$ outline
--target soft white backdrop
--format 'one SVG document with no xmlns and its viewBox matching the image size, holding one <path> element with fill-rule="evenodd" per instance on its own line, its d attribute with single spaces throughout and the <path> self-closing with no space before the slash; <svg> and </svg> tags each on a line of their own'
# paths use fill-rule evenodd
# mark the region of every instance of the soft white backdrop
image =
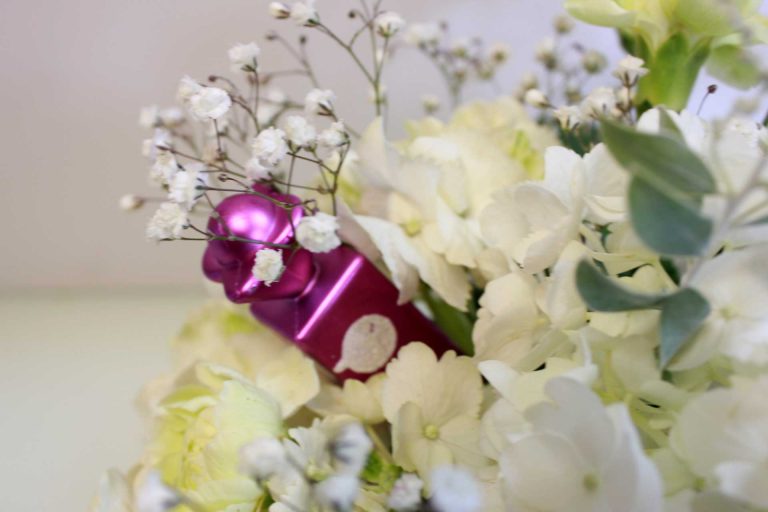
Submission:
<svg viewBox="0 0 768 512">
<path fill-rule="evenodd" d="M 264 43 L 263 34 L 272 27 L 295 33 L 290 22 L 277 23 L 266 15 L 267 0 L 80 0 L 76 2 L 4 0 L 0 3 L 0 213 L 4 219 L 0 263 L 0 489 L 4 509 L 20 511 L 83 510 L 102 470 L 111 464 L 125 468 L 140 455 L 141 429 L 131 403 L 139 386 L 166 366 L 165 344 L 189 309 L 202 300 L 199 265 L 202 246 L 184 243 L 155 245 L 144 242 L 143 231 L 148 211 L 127 215 L 117 210 L 116 200 L 127 191 L 146 192 L 146 163 L 138 151 L 144 134 L 137 124 L 138 108 L 143 105 L 172 103 L 178 79 L 185 73 L 199 78 L 227 70 L 226 51 L 232 43 L 255 40 L 263 45 L 266 67 L 284 67 L 285 54 Z M 456 35 L 481 35 L 488 41 L 503 40 L 513 48 L 512 60 L 499 79 L 502 92 L 512 90 L 520 73 L 533 68 L 531 56 L 538 41 L 549 34 L 551 18 L 560 11 L 560 0 L 386 0 L 385 4 L 411 20 L 446 19 Z M 392 104 L 390 127 L 420 112 L 419 94 L 443 91 L 436 72 L 414 52 L 405 51 L 386 77 Z M 334 47 L 315 35 L 311 48 L 325 86 L 336 89 L 344 117 L 356 126 L 362 126 L 370 114 L 350 107 L 364 102 L 368 90 Z M 614 63 L 621 55 L 610 30 L 581 27 L 576 31 L 584 45 L 602 49 Z M 332 25 L 343 24 L 352 0 L 318 0 L 325 19 Z M 729 95 L 726 91 L 708 107 L 714 113 Z M 703 79 L 693 97 L 697 102 L 709 81 Z M 489 97 L 494 90 L 483 87 L 475 92 Z"/>
</svg>

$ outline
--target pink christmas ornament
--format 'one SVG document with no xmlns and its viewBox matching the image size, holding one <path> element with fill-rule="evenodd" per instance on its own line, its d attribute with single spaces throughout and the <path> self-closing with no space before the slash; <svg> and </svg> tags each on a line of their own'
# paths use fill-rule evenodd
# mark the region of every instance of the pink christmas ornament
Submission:
<svg viewBox="0 0 768 512">
<path fill-rule="evenodd" d="M 292 341 L 302 350 L 341 380 L 349 378 L 365 379 L 381 370 L 402 346 L 412 341 L 423 341 L 439 355 L 446 351 L 456 349 L 442 332 L 411 304 L 397 305 L 398 290 L 382 273 L 360 253 L 344 245 L 328 253 L 314 254 L 302 249 L 295 250 L 283 249 L 283 259 L 287 266 L 278 281 L 269 286 L 254 277 L 252 270 L 256 253 L 265 245 L 235 241 L 211 240 L 203 258 L 203 269 L 209 279 L 223 284 L 227 297 L 235 303 L 249 303 L 252 314 L 262 322 Z M 227 197 L 215 208 L 218 214 L 209 220 L 209 230 L 219 236 L 231 236 L 287 245 L 293 241 L 293 228 L 303 216 L 302 207 L 296 206 L 291 212 L 256 194 L 240 194 Z M 255 186 L 256 192 L 290 204 L 299 204 L 299 198 L 277 193 L 264 186 Z"/>
</svg>

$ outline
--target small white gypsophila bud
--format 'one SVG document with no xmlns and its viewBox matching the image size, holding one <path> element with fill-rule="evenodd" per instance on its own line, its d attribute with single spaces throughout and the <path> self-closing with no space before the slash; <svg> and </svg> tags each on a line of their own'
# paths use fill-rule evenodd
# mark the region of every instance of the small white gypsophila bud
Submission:
<svg viewBox="0 0 768 512">
<path fill-rule="evenodd" d="M 169 185 L 173 178 L 179 170 L 178 164 L 173 154 L 169 151 L 158 151 L 155 161 L 150 170 L 150 181 L 158 185 Z"/>
<path fill-rule="evenodd" d="M 616 69 L 614 70 L 613 75 L 621 81 L 627 87 L 632 86 L 642 77 L 646 75 L 649 71 L 644 65 L 645 64 L 644 60 L 630 55 L 628 55 L 619 62 Z"/>
<path fill-rule="evenodd" d="M 146 229 L 146 235 L 148 239 L 157 241 L 168 239 L 177 239 L 181 237 L 181 233 L 188 226 L 187 210 L 176 203 L 166 202 L 162 203 L 149 222 Z"/>
<path fill-rule="evenodd" d="M 480 487 L 472 475 L 467 470 L 454 466 L 441 466 L 432 471 L 430 480 L 432 494 L 429 501 L 433 509 L 437 512 L 475 512 L 480 510 L 482 505 L 482 497 Z"/>
<path fill-rule="evenodd" d="M 387 506 L 397 512 L 412 512 L 418 510 L 422 500 L 421 493 L 424 485 L 422 480 L 416 474 L 410 473 L 403 473 L 393 486 L 387 501 Z"/>
<path fill-rule="evenodd" d="M 454 40 L 450 43 L 450 50 L 452 54 L 458 57 L 468 57 L 474 46 L 473 42 L 470 38 L 466 37 L 461 37 Z"/>
<path fill-rule="evenodd" d="M 119 201 L 119 206 L 121 210 L 126 211 L 133 211 L 137 210 L 141 208 L 145 202 L 144 198 L 133 194 L 126 194 L 121 197 Z"/>
<path fill-rule="evenodd" d="M 257 481 L 262 481 L 282 472 L 287 465 L 287 459 L 285 449 L 283 445 L 277 438 L 266 437 L 259 438 L 250 443 L 243 446 L 240 450 L 240 460 L 239 469 L 241 473 L 247 475 Z M 281 252 L 270 249 L 263 249 L 257 253 L 257 259 L 262 252 L 269 251 L 276 254 L 282 268 Z M 256 269 L 254 266 L 254 275 Z M 261 279 L 258 275 L 257 278 Z"/>
<path fill-rule="evenodd" d="M 545 94 L 541 91 L 537 89 L 529 89 L 525 94 L 524 99 L 525 103 L 536 108 L 546 108 L 552 105 L 551 104 Z"/>
<path fill-rule="evenodd" d="M 182 499 L 178 492 L 165 484 L 157 470 L 152 470 L 147 474 L 136 495 L 136 506 L 137 512 L 166 512 L 176 507 L 182 503 Z"/>
<path fill-rule="evenodd" d="M 520 84 L 521 88 L 525 90 L 533 89 L 538 87 L 539 82 L 537 76 L 531 72 L 527 72 L 522 76 Z"/>
<path fill-rule="evenodd" d="M 191 113 L 197 118 L 201 120 L 218 119 L 224 116 L 229 110 L 231 106 L 231 99 L 229 95 L 225 90 L 215 87 L 203 87 L 201 91 L 191 96 L 189 100 L 190 108 Z"/>
<path fill-rule="evenodd" d="M 171 127 L 179 125 L 183 123 L 185 119 L 184 114 L 182 110 L 176 107 L 163 108 L 165 109 L 160 110 L 159 115 L 160 121 L 164 126 Z"/>
<path fill-rule="evenodd" d="M 201 187 L 208 185 L 209 174 L 205 172 L 205 165 L 199 162 L 196 162 L 186 165 L 185 170 L 175 173 L 169 185 L 168 199 L 184 207 L 188 210 L 191 210 L 196 202 L 204 193 Z"/>
<path fill-rule="evenodd" d="M 282 251 L 268 248 L 265 248 L 258 251 L 256 254 L 252 271 L 255 278 L 263 282 L 268 287 L 278 280 L 283 271 L 284 267 L 282 256 Z"/>
<path fill-rule="evenodd" d="M 321 132 L 318 137 L 318 144 L 328 148 L 335 148 L 344 144 L 349 138 L 342 121 L 338 121 L 331 124 L 330 127 Z"/>
<path fill-rule="evenodd" d="M 617 107 L 623 111 L 628 111 L 632 107 L 634 100 L 634 93 L 632 89 L 628 87 L 620 88 L 616 93 Z"/>
<path fill-rule="evenodd" d="M 428 46 L 437 44 L 439 42 L 442 35 L 442 31 L 438 23 L 431 22 L 425 23 L 416 23 L 409 25 L 404 37 L 406 42 L 415 46 Z"/>
<path fill-rule="evenodd" d="M 345 472 L 351 473 L 357 475 L 364 468 L 370 453 L 373 448 L 373 443 L 366 433 L 364 427 L 359 423 L 350 423 L 342 428 L 331 444 L 331 451 L 333 455 L 342 465 Z"/>
<path fill-rule="evenodd" d="M 259 55 L 261 50 L 257 44 L 251 41 L 250 43 L 244 44 L 239 43 L 231 47 L 228 51 L 228 56 L 231 66 L 231 70 L 236 72 L 246 69 L 244 70 L 252 71 L 256 69 L 257 64 L 256 60 Z"/>
<path fill-rule="evenodd" d="M 316 140 L 316 128 L 308 122 L 306 118 L 296 115 L 285 118 L 284 131 L 289 141 L 296 147 L 309 147 L 313 146 Z"/>
<path fill-rule="evenodd" d="M 489 59 L 495 63 L 500 64 L 504 62 L 509 58 L 510 52 L 510 48 L 506 43 L 497 42 L 490 47 L 487 52 Z"/>
<path fill-rule="evenodd" d="M 152 138 L 146 139 L 142 142 L 142 155 L 154 161 L 159 152 L 163 151 L 172 146 L 172 137 L 170 132 L 163 128 L 155 128 Z"/>
<path fill-rule="evenodd" d="M 612 89 L 605 87 L 599 87 L 590 92 L 581 105 L 581 109 L 584 115 L 590 117 L 597 118 L 608 115 L 612 115 L 616 106 L 616 96 Z"/>
<path fill-rule="evenodd" d="M 383 104 L 387 103 L 387 87 L 383 84 L 380 83 L 377 90 L 372 86 L 369 87 L 368 96 L 370 102 L 376 104 L 376 103 Z"/>
<path fill-rule="evenodd" d="M 601 72 L 606 67 L 607 63 L 605 56 L 602 53 L 595 50 L 588 50 L 583 55 L 581 61 L 582 66 L 585 71 L 590 74 L 596 74 Z"/>
<path fill-rule="evenodd" d="M 319 212 L 312 216 L 303 217 L 298 224 L 296 228 L 296 239 L 301 246 L 313 253 L 324 253 L 329 252 L 341 245 L 341 241 L 337 234 L 339 226 L 337 217 L 321 212 Z"/>
<path fill-rule="evenodd" d="M 426 94 L 421 97 L 422 106 L 427 114 L 434 114 L 440 107 L 440 101 L 439 97 L 433 94 Z"/>
<path fill-rule="evenodd" d="M 333 110 L 333 103 L 336 97 L 332 90 L 323 90 L 315 88 L 308 92 L 305 98 L 305 111 L 309 114 L 330 115 Z"/>
<path fill-rule="evenodd" d="M 286 4 L 282 2 L 271 2 L 269 5 L 269 11 L 271 15 L 277 19 L 285 19 L 289 17 L 291 13 L 291 8 Z"/>
<path fill-rule="evenodd" d="M 314 496 L 320 506 L 339 512 L 344 512 L 351 511 L 355 501 L 359 492 L 360 483 L 358 479 L 355 475 L 345 474 L 335 474 L 317 484 L 314 489 Z"/>
<path fill-rule="evenodd" d="M 395 12 L 389 11 L 380 14 L 375 20 L 375 26 L 378 34 L 383 37 L 391 37 L 404 28 L 405 22 L 401 15 Z"/>
<path fill-rule="evenodd" d="M 158 124 L 159 118 L 159 110 L 156 104 L 150 106 L 144 107 L 140 110 L 139 121 L 139 126 L 143 128 L 149 129 L 153 128 Z"/>
<path fill-rule="evenodd" d="M 555 18 L 553 25 L 557 33 L 562 34 L 566 34 L 571 32 L 574 26 L 574 22 L 569 16 L 565 15 L 560 15 Z"/>
<path fill-rule="evenodd" d="M 294 2 L 290 9 L 290 18 L 300 25 L 311 26 L 317 23 L 318 19 L 318 15 L 315 6 L 315 0 L 303 0 L 301 1 Z"/>
<path fill-rule="evenodd" d="M 582 95 L 581 88 L 576 84 L 568 84 L 565 86 L 564 93 L 565 97 L 568 102 L 573 104 L 578 103 L 582 100 Z"/>
<path fill-rule="evenodd" d="M 177 91 L 177 99 L 182 102 L 186 103 L 190 100 L 192 96 L 202 91 L 203 86 L 189 76 L 184 76 L 180 81 Z"/>
<path fill-rule="evenodd" d="M 559 122 L 562 129 L 568 131 L 572 130 L 582 122 L 582 113 L 580 108 L 576 106 L 563 106 L 554 110 L 553 115 Z"/>
<path fill-rule="evenodd" d="M 261 160 L 273 166 L 277 164 L 284 159 L 287 154 L 289 149 L 285 139 L 286 135 L 284 131 L 277 128 L 271 127 L 261 131 L 253 141 L 251 145 L 253 157 Z"/>
<path fill-rule="evenodd" d="M 270 175 L 271 168 L 264 165 L 262 161 L 258 158 L 251 158 L 246 162 L 245 167 L 245 173 L 247 177 L 251 179 L 256 181 L 268 179 Z"/>
<path fill-rule="evenodd" d="M 538 45 L 535 53 L 536 59 L 549 69 L 554 69 L 557 65 L 556 42 L 551 38 L 547 38 L 542 41 Z"/>
</svg>

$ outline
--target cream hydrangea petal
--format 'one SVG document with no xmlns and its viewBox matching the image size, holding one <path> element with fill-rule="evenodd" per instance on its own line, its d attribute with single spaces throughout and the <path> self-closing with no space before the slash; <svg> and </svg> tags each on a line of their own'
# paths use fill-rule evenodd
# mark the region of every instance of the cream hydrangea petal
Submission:
<svg viewBox="0 0 768 512">
<path fill-rule="evenodd" d="M 480 430 L 480 420 L 475 417 L 464 415 L 460 415 L 452 418 L 446 423 L 439 427 L 439 437 L 441 442 L 448 446 L 452 453 L 455 463 L 464 466 L 475 469 L 488 465 L 489 461 L 482 453 L 479 446 Z"/>
<path fill-rule="evenodd" d="M 763 508 L 768 507 L 768 466 L 764 463 L 741 461 L 733 461 L 720 464 L 715 469 L 719 484 L 719 488 L 723 493 L 740 501 L 744 501 L 755 507 Z"/>
<path fill-rule="evenodd" d="M 297 409 L 305 404 L 315 396 L 320 391 L 320 383 L 318 373 L 312 360 L 307 357 L 296 347 L 286 347 L 280 356 L 270 361 L 262 368 L 257 377 L 256 382 L 257 386 L 271 394 L 280 404 L 284 418 L 291 416 Z"/>
<path fill-rule="evenodd" d="M 368 379 L 365 383 L 355 379 L 347 379 L 341 388 L 335 385 L 327 384 L 322 387 L 320 392 L 308 405 L 311 409 L 324 415 L 341 414 L 348 414 L 367 424 L 376 424 L 385 420 L 381 405 L 381 393 L 385 378 L 385 374 L 377 374 Z"/>
</svg>

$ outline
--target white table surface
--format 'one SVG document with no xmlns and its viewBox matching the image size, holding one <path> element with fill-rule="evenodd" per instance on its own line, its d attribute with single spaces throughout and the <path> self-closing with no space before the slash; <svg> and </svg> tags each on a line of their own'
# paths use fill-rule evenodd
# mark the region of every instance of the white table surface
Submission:
<svg viewBox="0 0 768 512">
<path fill-rule="evenodd" d="M 202 287 L 185 289 L 151 289 L 0 291 L 0 493 L 3 510 L 19 512 L 85 511 L 103 470 L 113 466 L 125 470 L 139 457 L 143 443 L 144 426 L 133 404 L 142 384 L 165 371 L 169 363 L 168 341 L 175 333 L 188 313 L 206 300 Z"/>
</svg>

